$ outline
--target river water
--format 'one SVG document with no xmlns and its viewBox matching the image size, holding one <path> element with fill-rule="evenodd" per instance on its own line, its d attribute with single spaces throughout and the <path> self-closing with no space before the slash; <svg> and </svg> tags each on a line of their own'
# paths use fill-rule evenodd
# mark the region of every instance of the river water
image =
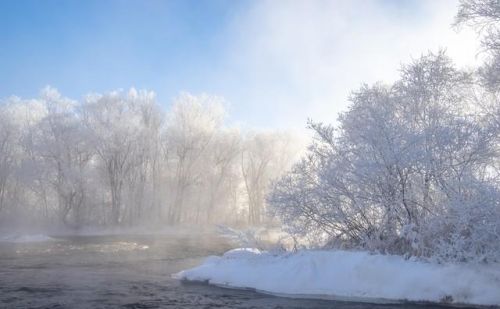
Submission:
<svg viewBox="0 0 500 309">
<path fill-rule="evenodd" d="M 397 305 L 378 305 L 358 303 L 315 300 L 304 300 L 283 298 L 242 290 L 230 290 L 204 284 L 182 283 L 170 276 L 181 270 L 197 265 L 208 255 L 219 255 L 232 248 L 231 244 L 216 235 L 132 235 L 59 237 L 51 241 L 31 243 L 0 243 L 0 308 L 350 308 L 424 308 L 423 306 Z"/>
</svg>

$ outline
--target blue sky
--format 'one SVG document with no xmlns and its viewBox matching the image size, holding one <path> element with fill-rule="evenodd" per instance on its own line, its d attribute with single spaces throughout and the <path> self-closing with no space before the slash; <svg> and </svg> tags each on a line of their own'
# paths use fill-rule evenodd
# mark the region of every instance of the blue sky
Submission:
<svg viewBox="0 0 500 309">
<path fill-rule="evenodd" d="M 195 91 L 211 91 L 202 87 L 202 82 L 221 61 L 219 44 L 223 44 L 218 36 L 231 14 L 246 4 L 242 2 L 214 1 L 56 1 L 3 0 L 0 5 L 0 72 L 1 96 L 11 95 L 34 96 L 44 85 L 51 84 L 70 96 L 79 96 L 90 91 L 102 91 L 132 86 L 154 89 L 163 99 L 182 89 Z"/>
<path fill-rule="evenodd" d="M 44 86 L 51 85 L 67 96 L 77 99 L 90 92 L 101 92 L 130 87 L 143 88 L 155 91 L 160 102 L 166 106 L 181 91 L 219 95 L 227 100 L 232 121 L 254 127 L 303 127 L 307 117 L 334 122 L 337 113 L 345 109 L 347 94 L 363 82 L 394 79 L 400 64 L 430 49 L 447 48 L 452 57 L 461 65 L 472 65 L 475 45 L 470 34 L 456 34 L 449 27 L 456 9 L 456 1 L 388 1 L 260 1 L 184 0 L 172 1 L 88 0 L 84 1 L 66 0 L 1 0 L 0 5 L 0 99 L 14 94 L 24 98 L 35 97 Z"/>
</svg>

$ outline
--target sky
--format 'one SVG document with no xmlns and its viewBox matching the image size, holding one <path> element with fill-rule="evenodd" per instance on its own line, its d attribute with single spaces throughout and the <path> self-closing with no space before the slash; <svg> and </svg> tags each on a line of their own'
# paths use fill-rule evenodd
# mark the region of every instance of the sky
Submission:
<svg viewBox="0 0 500 309">
<path fill-rule="evenodd" d="M 339 113 L 347 109 L 349 93 L 366 83 L 395 81 L 401 65 L 430 51 L 445 49 L 459 67 L 471 67 L 480 63 L 476 34 L 466 28 L 458 31 L 451 26 L 458 4 L 456 0 L 333 0 L 329 1 L 273 0 L 266 1 L 252 0 L 175 0 L 171 1 L 143 0 L 0 0 L 0 99 L 13 95 L 32 99 L 47 85 L 57 88 L 64 96 L 79 99 L 92 92 L 103 92 L 133 87 L 155 91 L 159 102 L 167 108 L 180 92 L 205 93 L 223 97 L 227 103 L 229 121 L 251 128 L 304 128 L 308 119 L 334 123 Z"/>
</svg>

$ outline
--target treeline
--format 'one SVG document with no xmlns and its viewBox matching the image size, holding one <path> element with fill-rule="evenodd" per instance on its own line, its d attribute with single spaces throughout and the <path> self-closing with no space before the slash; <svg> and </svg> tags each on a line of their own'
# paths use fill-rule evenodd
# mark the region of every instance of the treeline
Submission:
<svg viewBox="0 0 500 309">
<path fill-rule="evenodd" d="M 91 94 L 80 102 L 65 98 L 53 88 L 45 88 L 39 98 L 27 100 L 14 97 L 4 100 L 0 106 L 0 225 L 27 224 L 62 224 L 75 228 L 84 226 L 151 225 L 190 223 L 213 223 L 258 224 L 264 219 L 265 197 L 270 180 L 281 174 L 289 165 L 299 149 L 298 143 L 290 134 L 277 132 L 242 133 L 238 128 L 224 125 L 225 112 L 221 98 L 204 95 L 198 96 L 183 93 L 174 101 L 170 110 L 166 113 L 157 102 L 153 93 L 131 89 L 127 94 L 121 91 L 102 94 Z"/>
<path fill-rule="evenodd" d="M 401 68 L 400 79 L 393 84 L 366 85 L 351 95 L 349 109 L 340 115 L 337 126 L 311 122 L 310 127 L 316 135 L 306 156 L 276 183 L 268 199 L 274 212 L 281 217 L 290 232 L 298 237 L 311 238 L 326 246 L 354 248 L 400 255 L 430 257 L 443 261 L 500 261 L 500 48 L 500 5 L 498 1 L 468 0 L 461 3 L 456 25 L 470 24 L 483 31 L 483 46 L 488 53 L 486 63 L 480 69 L 467 71 L 457 69 L 444 52 L 424 56 Z"/>
</svg>

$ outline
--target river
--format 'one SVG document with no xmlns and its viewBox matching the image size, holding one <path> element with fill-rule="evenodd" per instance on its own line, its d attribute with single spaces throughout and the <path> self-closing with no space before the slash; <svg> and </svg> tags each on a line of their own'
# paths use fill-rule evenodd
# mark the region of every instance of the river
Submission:
<svg viewBox="0 0 500 309">
<path fill-rule="evenodd" d="M 171 234 L 163 235 L 131 235 L 58 237 L 51 241 L 28 243 L 0 243 L 0 308 L 347 308 L 351 309 L 378 308 L 424 308 L 416 305 L 383 305 L 317 300 L 289 299 L 243 290 L 230 290 L 204 284 L 182 283 L 170 276 L 181 270 L 197 265 L 208 255 L 218 255 L 232 248 L 231 244 L 224 239 L 210 234 L 185 235 Z"/>
</svg>

